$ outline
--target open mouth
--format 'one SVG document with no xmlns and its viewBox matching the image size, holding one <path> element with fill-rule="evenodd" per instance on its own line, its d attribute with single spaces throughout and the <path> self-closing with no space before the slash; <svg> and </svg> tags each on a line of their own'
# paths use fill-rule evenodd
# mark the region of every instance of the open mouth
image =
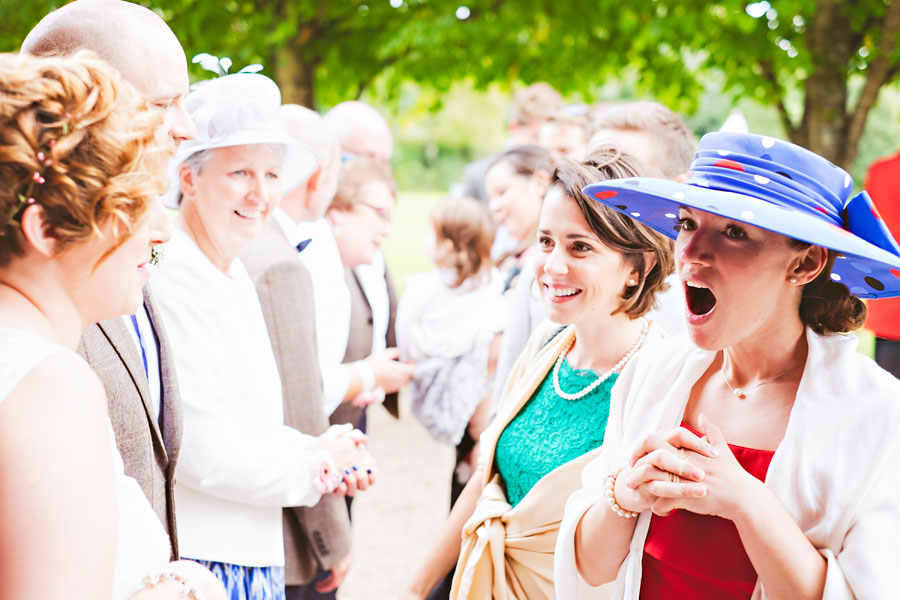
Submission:
<svg viewBox="0 0 900 600">
<path fill-rule="evenodd" d="M 710 289 L 693 282 L 685 282 L 685 290 L 687 307 L 691 314 L 698 316 L 705 315 L 711 312 L 715 306 L 717 301 L 715 296 Z"/>
</svg>

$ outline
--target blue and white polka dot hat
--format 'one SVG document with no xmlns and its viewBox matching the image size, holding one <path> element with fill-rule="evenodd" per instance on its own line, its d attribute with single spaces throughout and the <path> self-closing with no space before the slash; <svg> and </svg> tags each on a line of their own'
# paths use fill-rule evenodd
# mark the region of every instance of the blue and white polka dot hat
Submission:
<svg viewBox="0 0 900 600">
<path fill-rule="evenodd" d="M 715 132 L 705 135 L 701 140 L 686 183 L 654 178 L 635 178 L 606 181 L 586 186 L 585 194 L 674 239 L 677 235 L 678 206 L 686 206 L 759 227 L 792 238 L 831 249 L 839 253 L 832 272 L 832 279 L 846 285 L 852 294 L 864 298 L 900 296 L 900 249 L 865 191 L 851 197 L 854 182 L 847 172 L 814 153 L 796 145 L 778 139 L 749 134 Z"/>
</svg>

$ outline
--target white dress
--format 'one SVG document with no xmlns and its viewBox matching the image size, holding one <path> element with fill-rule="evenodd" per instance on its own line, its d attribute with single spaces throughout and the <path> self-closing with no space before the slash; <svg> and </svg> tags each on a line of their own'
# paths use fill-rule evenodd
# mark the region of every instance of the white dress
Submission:
<svg viewBox="0 0 900 600">
<path fill-rule="evenodd" d="M 140 587 L 142 577 L 165 568 L 169 561 L 169 540 L 161 523 L 135 480 L 125 475 L 121 457 L 116 447 L 112 428 L 109 424 L 108 433 L 116 484 L 118 516 L 118 529 L 113 596 L 115 600 L 130 598 Z M 56 355 L 65 354 L 81 359 L 74 352 L 31 333 L 7 328 L 0 328 L 0 404 L 15 389 L 27 374 L 45 360 Z"/>
</svg>

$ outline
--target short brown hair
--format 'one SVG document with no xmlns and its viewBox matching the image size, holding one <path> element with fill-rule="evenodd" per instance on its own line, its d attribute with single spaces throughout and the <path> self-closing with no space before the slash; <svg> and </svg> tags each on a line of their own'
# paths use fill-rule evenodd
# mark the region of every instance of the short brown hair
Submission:
<svg viewBox="0 0 900 600">
<path fill-rule="evenodd" d="M 593 118 L 593 133 L 608 129 L 629 130 L 645 132 L 654 138 L 653 151 L 654 157 L 652 167 L 659 169 L 666 178 L 673 179 L 686 173 L 689 169 L 697 148 L 696 138 L 681 116 L 657 102 L 639 101 L 619 104 L 597 112 Z"/>
<path fill-rule="evenodd" d="M 30 200 L 44 208 L 48 223 L 62 248 L 92 238 L 109 219 L 114 219 L 119 237 L 109 253 L 126 239 L 153 199 L 166 191 L 165 162 L 171 155 L 171 145 L 164 144 L 156 134 L 163 117 L 147 110 L 144 102 L 113 68 L 90 52 L 82 51 L 68 58 L 37 58 L 24 55 L 0 54 L 0 237 L 0 266 L 25 253 L 18 219 Z"/>
<path fill-rule="evenodd" d="M 535 144 L 524 144 L 511 147 L 495 157 L 489 166 L 487 170 L 502 162 L 508 162 L 516 174 L 526 176 L 531 176 L 540 171 L 550 172 L 553 166 L 550 152 L 542 146 Z"/>
<path fill-rule="evenodd" d="M 483 203 L 468 197 L 446 198 L 438 203 L 432 211 L 431 220 L 434 227 L 436 239 L 435 250 L 435 262 L 439 268 L 452 269 L 456 274 L 456 280 L 452 287 L 458 287 L 471 277 L 484 273 L 491 268 L 491 248 L 494 240 L 495 228 L 489 211 Z"/>
<path fill-rule="evenodd" d="M 658 292 L 664 291 L 666 277 L 674 271 L 673 240 L 585 195 L 581 190 L 589 184 L 612 179 L 618 179 L 645 175 L 644 169 L 638 161 L 612 147 L 593 153 L 583 164 L 567 158 L 562 158 L 551 176 L 550 188 L 556 187 L 574 200 L 590 228 L 607 247 L 622 254 L 623 260 L 632 265 L 640 274 L 635 286 L 626 286 L 621 295 L 621 303 L 614 313 L 623 312 L 633 319 L 645 315 L 653 306 Z M 656 258 L 654 266 L 647 271 L 645 253 L 652 253 Z"/>
<path fill-rule="evenodd" d="M 521 125 L 529 125 L 545 119 L 549 114 L 562 107 L 563 99 L 559 92 L 549 84 L 544 82 L 539 82 L 517 91 L 514 95 L 510 111 L 509 122 Z"/>
<path fill-rule="evenodd" d="M 396 198 L 397 190 L 396 182 L 388 165 L 379 163 L 368 157 L 362 156 L 357 156 L 344 164 L 341 168 L 337 191 L 328 209 L 347 211 L 353 210 L 362 200 L 361 189 L 365 184 L 374 181 L 379 181 L 388 186 L 392 193 Z"/>
</svg>

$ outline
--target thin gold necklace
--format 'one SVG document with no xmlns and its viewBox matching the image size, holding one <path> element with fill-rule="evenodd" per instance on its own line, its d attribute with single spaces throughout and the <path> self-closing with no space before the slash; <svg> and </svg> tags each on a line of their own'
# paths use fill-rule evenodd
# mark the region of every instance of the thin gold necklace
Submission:
<svg viewBox="0 0 900 600">
<path fill-rule="evenodd" d="M 750 388 L 734 388 L 729 381 L 725 373 L 725 366 L 724 353 L 723 355 L 723 363 L 720 372 L 727 386 L 735 397 L 741 400 L 746 399 L 747 393 L 765 384 L 773 382 L 791 373 L 804 366 L 804 364 L 796 365 L 774 376 L 759 381 Z"/>
</svg>

